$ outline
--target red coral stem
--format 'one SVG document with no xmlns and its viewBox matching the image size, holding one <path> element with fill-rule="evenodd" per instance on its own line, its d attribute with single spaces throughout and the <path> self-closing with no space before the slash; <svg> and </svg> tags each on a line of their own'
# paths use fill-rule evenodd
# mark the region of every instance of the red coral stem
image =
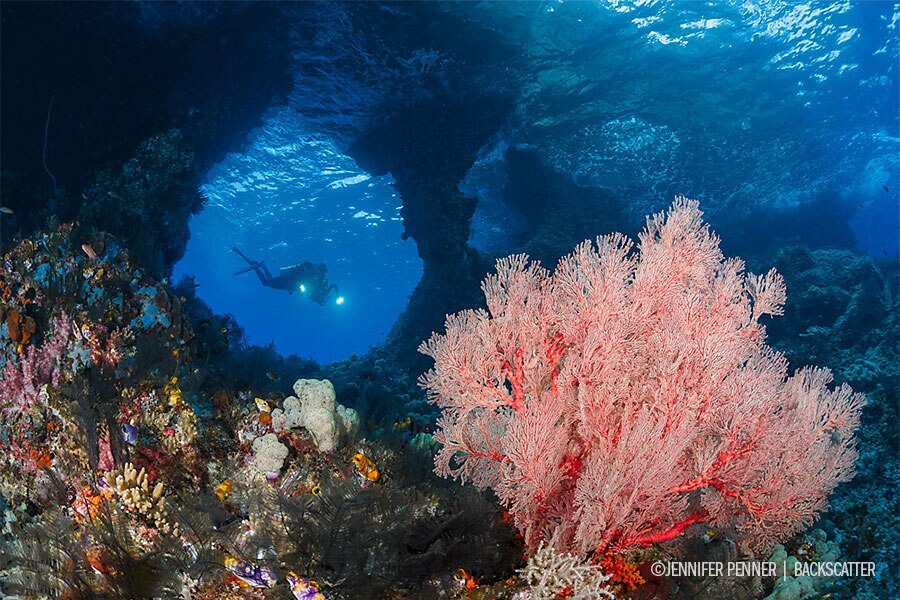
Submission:
<svg viewBox="0 0 900 600">
<path fill-rule="evenodd" d="M 687 528 L 695 524 L 703 522 L 707 520 L 709 516 L 707 511 L 701 510 L 690 515 L 686 518 L 664 531 L 657 533 L 644 535 L 640 536 L 633 540 L 631 545 L 643 546 L 647 546 L 668 541 L 683 534 Z"/>
</svg>

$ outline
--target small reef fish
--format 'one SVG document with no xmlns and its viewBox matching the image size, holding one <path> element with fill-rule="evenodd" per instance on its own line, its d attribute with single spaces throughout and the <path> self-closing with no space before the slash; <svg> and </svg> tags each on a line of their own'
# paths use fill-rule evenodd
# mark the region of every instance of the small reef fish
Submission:
<svg viewBox="0 0 900 600">
<path fill-rule="evenodd" d="M 239 580 L 254 588 L 269 588 L 275 586 L 277 581 L 275 573 L 268 566 L 259 566 L 249 561 L 226 557 L 224 561 L 224 566 Z"/>
<path fill-rule="evenodd" d="M 123 439 L 126 443 L 130 445 L 134 445 L 137 441 L 138 436 L 138 432 L 137 428 L 132 425 L 128 423 L 122 424 L 122 435 Z"/>
<path fill-rule="evenodd" d="M 453 578 L 456 583 L 460 586 L 470 590 L 475 588 L 479 585 L 479 581 L 477 580 L 464 570 L 461 568 L 454 573 Z"/>
<path fill-rule="evenodd" d="M 289 572 L 285 577 L 296 600 L 327 600 L 323 593 L 319 591 L 319 587 L 316 582 L 299 576 L 294 572 Z"/>
<path fill-rule="evenodd" d="M 215 488 L 215 493 L 220 501 L 224 501 L 227 495 L 230 491 L 232 487 L 232 480 L 226 479 Z"/>
<path fill-rule="evenodd" d="M 98 260 L 98 256 L 91 246 L 85 243 L 81 247 L 84 253 L 92 260 Z"/>
<path fill-rule="evenodd" d="M 374 462 L 369 459 L 360 453 L 358 453 L 353 455 L 351 460 L 356 466 L 359 474 L 362 478 L 376 483 L 379 480 L 380 474 Z"/>
<path fill-rule="evenodd" d="M 273 372 L 267 372 L 266 375 L 268 379 L 275 382 L 280 381 L 280 377 L 277 373 Z"/>
<path fill-rule="evenodd" d="M 271 411 L 271 407 L 267 400 L 257 397 L 254 400 L 258 409 L 262 412 L 266 412 L 266 413 Z"/>
<path fill-rule="evenodd" d="M 15 213 L 14 212 L 11 208 L 4 206 L 0 206 L 0 213 L 6 214 L 10 215 Z"/>
<path fill-rule="evenodd" d="M 82 339 L 85 341 L 91 343 L 93 335 L 89 326 L 85 322 L 79 326 L 74 320 L 71 321 L 72 329 L 73 333 L 76 339 Z"/>
</svg>

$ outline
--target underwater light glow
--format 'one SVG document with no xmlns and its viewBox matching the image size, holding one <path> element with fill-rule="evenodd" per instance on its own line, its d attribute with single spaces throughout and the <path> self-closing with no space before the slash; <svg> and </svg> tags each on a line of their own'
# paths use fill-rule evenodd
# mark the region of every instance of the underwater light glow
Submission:
<svg viewBox="0 0 900 600">
<path fill-rule="evenodd" d="M 339 296 L 335 301 L 337 305 L 341 305 L 344 304 L 345 300 L 343 296 Z"/>
<path fill-rule="evenodd" d="M 301 293 L 305 293 L 306 291 L 306 287 L 304 284 L 300 284 L 299 289 L 299 290 Z"/>
</svg>

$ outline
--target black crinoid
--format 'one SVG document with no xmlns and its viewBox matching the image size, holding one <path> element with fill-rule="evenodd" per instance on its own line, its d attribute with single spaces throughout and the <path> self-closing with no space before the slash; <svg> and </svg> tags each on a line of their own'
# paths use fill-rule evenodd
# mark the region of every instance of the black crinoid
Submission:
<svg viewBox="0 0 900 600">
<path fill-rule="evenodd" d="M 77 523 L 58 512 L 45 511 L 40 522 L 24 527 L 15 539 L 0 541 L 0 589 L 5 595 L 22 596 L 39 596 L 85 598 L 99 598 L 92 585 L 86 553 L 79 540 Z"/>
<path fill-rule="evenodd" d="M 512 530 L 503 524 L 496 505 L 483 495 L 467 489 L 388 476 L 373 484 L 361 484 L 360 479 L 349 473 L 333 473 L 322 480 L 315 496 L 304 490 L 293 476 L 285 476 L 280 484 L 235 501 L 245 507 L 254 530 L 240 547 L 241 554 L 274 564 L 285 571 L 292 571 L 316 581 L 327 590 L 329 598 L 382 598 L 387 590 L 416 589 L 418 597 L 437 596 L 452 583 L 452 574 L 461 567 L 485 581 L 508 576 L 520 551 L 515 548 Z M 389 473 L 392 465 L 382 462 Z"/>
<path fill-rule="evenodd" d="M 157 598 L 178 592 L 181 586 L 178 576 L 169 566 L 170 556 L 153 545 L 139 544 L 133 535 L 126 517 L 104 502 L 99 505 L 97 514 L 84 524 L 80 524 L 58 511 L 45 511 L 39 521 L 24 528 L 14 541 L 4 544 L 2 571 L 7 582 L 5 593 L 26 596 L 42 596 L 76 598 Z"/>
<path fill-rule="evenodd" d="M 223 575 L 222 549 L 231 543 L 228 536 L 218 530 L 208 512 L 209 499 L 178 497 L 169 511 L 169 519 L 180 531 L 179 535 L 140 536 L 140 518 L 119 509 L 113 501 L 103 498 L 92 510 L 77 521 L 60 509 L 45 510 L 34 522 L 21 528 L 14 539 L 0 542 L 0 590 L 8 595 L 75 598 L 82 599 L 132 599 L 181 597 L 186 585 Z M 58 479 L 53 478 L 58 493 L 65 496 L 65 488 Z M 65 505 L 64 497 L 59 497 L 57 506 Z"/>
<path fill-rule="evenodd" d="M 99 460 L 99 431 L 118 432 L 119 427 L 115 419 L 118 408 L 115 402 L 108 400 L 119 396 L 116 377 L 114 371 L 110 366 L 100 364 L 85 370 L 83 374 L 60 386 L 56 392 L 66 405 L 78 427 L 78 437 L 76 441 L 87 453 L 92 473 L 97 471 Z M 124 464 L 126 449 L 120 435 L 110 435 L 110 448 L 116 464 Z"/>
</svg>

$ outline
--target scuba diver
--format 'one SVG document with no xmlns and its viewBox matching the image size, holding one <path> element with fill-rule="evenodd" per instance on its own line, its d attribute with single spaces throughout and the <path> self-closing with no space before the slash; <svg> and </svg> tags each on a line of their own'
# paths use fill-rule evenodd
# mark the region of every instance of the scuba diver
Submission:
<svg viewBox="0 0 900 600">
<path fill-rule="evenodd" d="M 281 268 L 276 276 L 272 275 L 263 261 L 254 261 L 250 259 L 237 248 L 233 246 L 232 250 L 245 260 L 249 266 L 235 273 L 236 276 L 253 270 L 263 285 L 274 289 L 285 290 L 291 293 L 296 291 L 306 295 L 314 302 L 324 306 L 333 290 L 338 295 L 338 287 L 328 282 L 326 275 L 326 267 L 324 263 L 315 264 L 308 262 L 303 262 L 296 265 Z M 341 305 L 344 299 L 339 294 L 334 302 Z"/>
</svg>

